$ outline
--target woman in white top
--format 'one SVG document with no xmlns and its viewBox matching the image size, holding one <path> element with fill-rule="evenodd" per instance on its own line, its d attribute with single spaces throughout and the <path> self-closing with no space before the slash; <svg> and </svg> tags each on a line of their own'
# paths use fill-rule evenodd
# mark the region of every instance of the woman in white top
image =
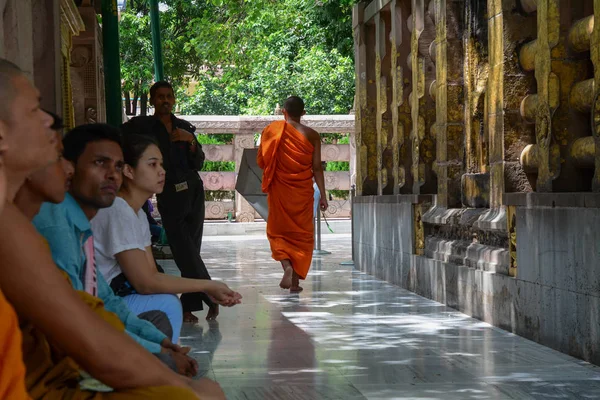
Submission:
<svg viewBox="0 0 600 400">
<path fill-rule="evenodd" d="M 142 207 L 153 194 L 162 192 L 165 180 L 165 171 L 162 166 L 162 154 L 153 139 L 140 135 L 130 135 L 125 138 L 123 146 L 125 166 L 123 172 L 123 184 L 115 201 L 111 207 L 100 210 L 91 222 L 95 239 L 96 261 L 99 270 L 117 294 L 123 296 L 132 312 L 139 314 L 149 310 L 160 310 L 166 313 L 172 324 L 174 336 L 178 336 L 182 322 L 182 311 L 180 301 L 174 294 L 182 293 L 203 292 L 214 298 L 216 303 L 226 306 L 232 306 L 240 303 L 241 295 L 233 291 L 225 284 L 217 281 L 182 278 L 158 272 L 151 248 L 151 236 L 148 221 Z"/>
</svg>

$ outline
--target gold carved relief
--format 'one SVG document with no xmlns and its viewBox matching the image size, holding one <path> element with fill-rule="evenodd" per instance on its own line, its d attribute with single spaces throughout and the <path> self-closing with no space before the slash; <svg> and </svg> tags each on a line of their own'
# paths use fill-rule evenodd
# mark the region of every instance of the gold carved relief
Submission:
<svg viewBox="0 0 600 400">
<path fill-rule="evenodd" d="M 411 133 L 412 151 L 413 194 L 420 194 L 420 187 L 424 182 L 424 164 L 421 166 L 420 149 L 421 143 L 425 133 L 424 118 L 420 116 L 419 101 L 425 94 L 425 79 L 424 62 L 423 58 L 419 56 L 419 39 L 424 29 L 424 0 L 412 0 L 412 11 L 411 54 L 412 76 L 412 94 L 409 96 L 411 109 L 412 129 Z"/>
<path fill-rule="evenodd" d="M 516 206 L 507 206 L 507 226 L 509 238 L 509 250 L 510 258 L 509 275 L 516 278 L 517 272 L 517 242 L 516 219 Z"/>
<path fill-rule="evenodd" d="M 595 23 L 593 29 L 591 39 L 591 57 L 594 67 L 595 94 L 592 109 L 591 121 L 595 147 L 595 169 L 592 184 L 592 190 L 595 192 L 600 192 L 600 23 Z M 594 19 L 600 21 L 600 0 L 594 0 Z"/>
<path fill-rule="evenodd" d="M 558 77 L 551 70 L 551 50 L 558 44 L 560 33 L 559 8 L 558 0 L 539 0 L 537 12 L 538 33 L 535 52 L 535 74 L 537 85 L 536 129 L 536 139 L 539 150 L 538 154 L 539 158 L 537 185 L 537 192 L 552 192 L 552 180 L 557 177 L 560 171 L 555 168 L 551 168 L 550 156 L 551 148 L 554 144 L 552 136 L 552 116 L 558 105 Z"/>
<path fill-rule="evenodd" d="M 413 219 L 414 231 L 414 254 L 419 255 L 423 255 L 425 247 L 425 238 L 424 227 L 422 218 L 424 206 L 421 203 L 413 205 L 413 213 L 414 221 Z"/>
<path fill-rule="evenodd" d="M 399 108 L 403 103 L 403 68 L 399 64 L 399 55 L 398 48 L 402 43 L 402 14 L 397 0 L 393 0 L 391 7 L 391 11 L 392 15 L 391 20 L 392 24 L 391 29 L 391 66 L 392 88 L 392 146 L 393 158 L 392 162 L 393 190 L 394 195 L 399 194 L 399 190 L 405 183 L 404 168 L 400 166 L 400 152 L 404 142 L 404 125 L 399 119 Z"/>
<path fill-rule="evenodd" d="M 448 106 L 447 102 L 448 80 L 447 43 L 446 4 L 446 0 L 435 0 L 435 10 L 436 38 L 432 45 L 435 43 L 435 58 L 436 72 L 435 89 L 436 121 L 434 127 L 437 140 L 436 153 L 436 159 L 438 182 L 438 205 L 442 207 L 448 207 L 448 186 L 447 153 L 448 139 L 447 135 L 448 125 Z"/>
</svg>

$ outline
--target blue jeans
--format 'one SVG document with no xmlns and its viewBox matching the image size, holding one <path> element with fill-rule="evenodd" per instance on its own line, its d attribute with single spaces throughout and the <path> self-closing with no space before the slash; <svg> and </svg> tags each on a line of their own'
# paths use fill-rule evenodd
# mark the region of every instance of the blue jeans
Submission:
<svg viewBox="0 0 600 400">
<path fill-rule="evenodd" d="M 177 343 L 180 335 L 183 319 L 183 314 L 181 302 L 177 296 L 172 294 L 151 294 L 149 295 L 133 294 L 123 297 L 123 298 L 131 312 L 138 315 L 148 311 L 161 311 L 165 313 L 170 321 L 173 333 L 172 342 Z"/>
</svg>

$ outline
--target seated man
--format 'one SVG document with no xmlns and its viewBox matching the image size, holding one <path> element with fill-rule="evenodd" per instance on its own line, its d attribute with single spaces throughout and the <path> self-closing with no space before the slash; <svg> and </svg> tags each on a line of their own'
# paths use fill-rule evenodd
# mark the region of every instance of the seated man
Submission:
<svg viewBox="0 0 600 400">
<path fill-rule="evenodd" d="M 29 365 L 39 367 L 33 371 L 28 370 L 28 383 L 32 383 L 30 396 L 36 399 L 193 399 L 198 395 L 204 398 L 224 398 L 221 389 L 211 381 L 195 382 L 173 373 L 128 337 L 104 321 L 91 311 L 60 274 L 40 236 L 24 215 L 11 202 L 27 177 L 37 170 L 57 160 L 55 133 L 49 128 L 53 120 L 39 108 L 39 93 L 18 67 L 0 58 L 0 99 L 4 106 L 0 110 L 0 127 L 6 127 L 7 150 L 3 152 L 8 186 L 8 200 L 0 216 L 0 285 L 7 299 L 16 310 L 27 338 L 24 356 Z M 82 390 L 79 385 L 80 366 L 96 378 L 115 389 L 115 393 L 103 394 Z M 2 369 L 1 383 L 19 374 L 19 363 L 11 363 L 15 368 Z M 19 382 L 13 378 L 16 396 L 3 396 L 8 392 L 0 390 L 1 398 L 19 399 Z M 5 333 L 7 324 L 2 324 L 1 331 Z M 11 360 L 2 354 L 2 361 Z"/>
<path fill-rule="evenodd" d="M 24 400 L 29 399 L 25 387 L 25 367 L 23 363 L 21 345 L 22 341 L 22 337 L 15 312 L 11 305 L 9 304 L 0 290 L 0 320 L 3 322 L 0 325 L 0 358 L 1 362 L 0 387 L 0 398 L 5 399 Z M 7 183 L 4 168 L 3 152 L 6 150 L 5 129 L 4 125 L 0 123 L 0 216 L 6 203 L 7 191 Z M 3 222 L 0 217 L 0 224 Z"/>
<path fill-rule="evenodd" d="M 69 193 L 61 204 L 45 203 L 33 221 L 37 229 L 46 239 L 51 249 L 54 261 L 69 277 L 73 287 L 100 298 L 104 302 L 106 309 L 117 314 L 125 326 L 126 332 L 139 343 L 152 353 L 168 352 L 177 365 L 178 371 L 190 375 L 195 375 L 197 371 L 197 362 L 179 351 L 173 351 L 173 345 L 165 333 L 170 333 L 171 328 L 165 315 L 155 323 L 163 328 L 162 332 L 151 323 L 139 318 L 129 310 L 121 298 L 116 296 L 96 268 L 94 257 L 93 239 L 90 221 L 100 208 L 111 206 L 122 181 L 123 156 L 120 144 L 120 133 L 118 129 L 102 124 L 92 124 L 76 128 L 67 134 L 63 140 L 65 158 L 75 165 Z"/>
</svg>

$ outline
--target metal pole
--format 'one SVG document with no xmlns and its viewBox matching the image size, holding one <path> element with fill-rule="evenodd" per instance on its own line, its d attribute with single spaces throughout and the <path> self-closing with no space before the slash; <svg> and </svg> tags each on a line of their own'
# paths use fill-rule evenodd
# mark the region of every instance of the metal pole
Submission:
<svg viewBox="0 0 600 400">
<path fill-rule="evenodd" d="M 150 0 L 150 12 L 151 24 L 152 42 L 154 61 L 155 77 L 155 81 L 160 81 L 164 80 L 164 66 L 163 59 L 161 35 L 160 26 L 160 18 L 158 4 L 158 0 Z"/>
<path fill-rule="evenodd" d="M 117 126 L 121 125 L 122 121 L 122 112 L 121 80 L 120 67 L 119 38 L 118 12 L 116 0 L 102 0 L 102 7 L 101 5 L 102 17 L 103 49 L 104 67 L 105 93 L 107 122 L 112 125 Z"/>
<path fill-rule="evenodd" d="M 316 220 L 317 218 L 316 229 L 317 232 L 316 237 L 316 248 L 313 252 L 313 255 L 324 255 L 331 254 L 331 252 L 325 251 L 321 249 L 321 213 L 320 215 L 321 210 L 320 209 L 317 211 L 317 215 Z"/>
<path fill-rule="evenodd" d="M 317 213 L 317 250 L 320 251 L 321 251 L 321 216 L 319 210 Z"/>
<path fill-rule="evenodd" d="M 355 265 L 354 260 L 355 255 L 354 252 L 354 205 L 355 189 L 355 185 L 353 185 L 352 184 L 350 193 L 351 215 L 351 253 L 352 259 L 348 261 L 344 261 L 339 264 L 341 265 L 349 266 L 353 266 Z"/>
</svg>

